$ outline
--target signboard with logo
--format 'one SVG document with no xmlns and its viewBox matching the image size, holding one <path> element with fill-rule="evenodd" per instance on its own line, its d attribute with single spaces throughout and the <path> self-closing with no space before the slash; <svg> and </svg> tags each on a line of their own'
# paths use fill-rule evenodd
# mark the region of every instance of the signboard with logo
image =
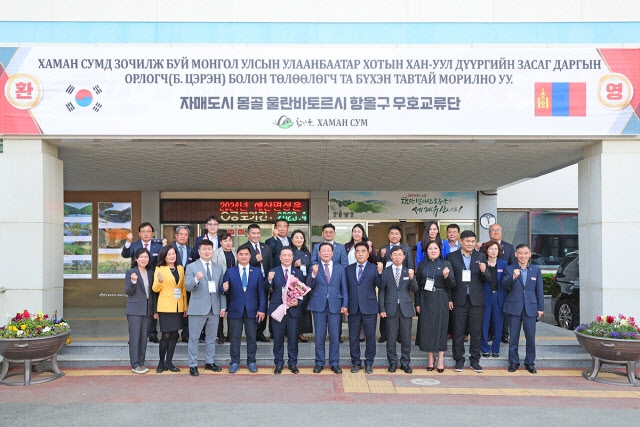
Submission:
<svg viewBox="0 0 640 427">
<path fill-rule="evenodd" d="M 308 200 L 275 200 L 271 199 L 249 200 L 200 200 L 166 199 L 161 201 L 161 223 L 202 223 L 207 216 L 212 214 L 217 216 L 220 223 L 272 223 L 279 219 L 285 219 L 291 223 L 308 223 Z"/>
<path fill-rule="evenodd" d="M 331 219 L 378 220 L 426 220 L 431 219 L 438 220 L 442 219 L 451 220 L 472 220 L 476 218 L 476 192 L 415 192 L 374 191 L 370 192 L 329 192 L 329 214 Z"/>
<path fill-rule="evenodd" d="M 80 203 L 65 202 L 64 205 L 64 263 L 63 270 L 65 279 L 92 279 L 92 256 L 93 212 L 92 203 L 88 202 Z"/>
<path fill-rule="evenodd" d="M 142 46 L 53 45 L 26 47 L 0 46 L 0 134 L 89 135 L 253 135 L 276 136 L 355 135 L 603 135 L 640 134 L 640 49 L 590 48 L 465 48 L 301 46 Z"/>
</svg>

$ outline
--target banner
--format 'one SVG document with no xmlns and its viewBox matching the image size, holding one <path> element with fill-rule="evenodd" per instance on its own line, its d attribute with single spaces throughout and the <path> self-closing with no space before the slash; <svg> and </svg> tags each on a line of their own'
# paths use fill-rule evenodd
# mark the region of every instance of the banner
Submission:
<svg viewBox="0 0 640 427">
<path fill-rule="evenodd" d="M 92 214 L 92 203 L 88 202 L 84 203 L 72 203 L 68 202 L 64 204 L 64 261 L 63 270 L 65 279 L 92 279 L 92 229 L 93 225 Z"/>
<path fill-rule="evenodd" d="M 552 48 L 475 48 L 353 47 L 231 46 L 50 45 L 27 47 L 0 47 L 0 134 L 128 136 L 258 135 L 262 136 L 385 135 L 411 136 L 430 135 L 559 135 L 592 136 L 640 134 L 640 49 Z"/>
<path fill-rule="evenodd" d="M 329 192 L 329 213 L 331 219 L 378 220 L 426 220 L 430 219 L 457 220 L 474 220 L 476 216 L 476 192 L 411 192 L 374 191 L 370 192 Z"/>
<path fill-rule="evenodd" d="M 124 278 L 126 272 L 130 267 L 131 263 L 131 259 L 126 259 L 121 256 L 122 249 L 126 242 L 127 236 L 131 231 L 132 203 L 98 202 L 98 279 L 113 279 Z"/>
</svg>

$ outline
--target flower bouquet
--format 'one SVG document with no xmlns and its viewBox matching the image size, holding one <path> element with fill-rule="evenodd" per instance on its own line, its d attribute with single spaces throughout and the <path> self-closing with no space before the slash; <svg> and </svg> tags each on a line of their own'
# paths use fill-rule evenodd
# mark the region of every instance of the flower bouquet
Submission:
<svg viewBox="0 0 640 427">
<path fill-rule="evenodd" d="M 635 340 L 640 340 L 640 328 L 635 322 L 634 317 L 628 317 L 620 314 L 617 318 L 611 315 L 605 316 L 597 316 L 594 321 L 588 324 L 582 324 L 575 329 L 575 331 L 585 335 L 604 338 L 624 339 Z"/>
<path fill-rule="evenodd" d="M 303 300 L 304 296 L 312 290 L 294 276 L 290 275 L 285 286 L 282 288 L 282 298 L 283 304 L 276 308 L 270 316 L 275 320 L 281 322 L 286 313 L 289 304 L 290 304 L 295 300 Z"/>
<path fill-rule="evenodd" d="M 51 318 L 40 311 L 37 313 L 30 313 L 26 310 L 18 313 L 11 319 L 7 325 L 0 327 L 0 338 L 14 339 L 31 338 L 53 335 L 64 333 L 70 330 L 69 326 L 63 319 Z"/>
</svg>

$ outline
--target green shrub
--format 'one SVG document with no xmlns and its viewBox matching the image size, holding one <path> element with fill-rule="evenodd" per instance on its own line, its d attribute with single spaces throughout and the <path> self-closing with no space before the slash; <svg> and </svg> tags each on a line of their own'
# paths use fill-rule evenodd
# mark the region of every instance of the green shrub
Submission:
<svg viewBox="0 0 640 427">
<path fill-rule="evenodd" d="M 542 274 L 544 285 L 544 295 L 550 295 L 555 298 L 560 294 L 561 288 L 558 284 L 554 279 L 554 274 L 549 273 L 547 274 Z"/>
</svg>

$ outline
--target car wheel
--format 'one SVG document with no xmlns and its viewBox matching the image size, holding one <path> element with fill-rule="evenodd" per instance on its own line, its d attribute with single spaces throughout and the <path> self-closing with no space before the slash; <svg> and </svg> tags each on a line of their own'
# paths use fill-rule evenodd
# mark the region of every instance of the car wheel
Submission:
<svg viewBox="0 0 640 427">
<path fill-rule="evenodd" d="M 556 316 L 555 316 L 559 326 L 566 329 L 573 330 L 578 325 L 579 319 L 579 312 L 577 307 L 575 303 L 570 300 L 565 298 L 558 303 L 556 307 Z"/>
</svg>

